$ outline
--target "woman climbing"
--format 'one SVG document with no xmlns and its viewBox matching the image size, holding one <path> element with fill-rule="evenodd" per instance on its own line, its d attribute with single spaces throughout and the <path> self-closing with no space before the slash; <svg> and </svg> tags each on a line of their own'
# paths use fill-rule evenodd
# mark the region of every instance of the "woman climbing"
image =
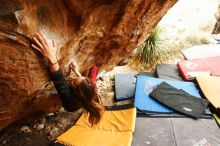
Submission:
<svg viewBox="0 0 220 146">
<path fill-rule="evenodd" d="M 59 66 L 58 61 L 56 57 L 56 52 L 57 48 L 55 47 L 54 42 L 51 43 L 47 40 L 45 38 L 41 33 L 37 33 L 33 38 L 33 39 L 36 44 L 32 44 L 32 47 L 39 51 L 47 60 L 49 64 L 50 75 L 56 89 L 57 90 L 61 100 L 63 106 L 66 110 L 71 112 L 76 110 L 82 107 L 89 115 L 89 121 L 92 125 L 96 124 L 100 121 L 103 108 L 99 102 L 98 98 L 98 94 L 97 94 L 95 81 L 97 73 L 98 72 L 97 67 L 93 66 L 90 70 L 89 75 L 90 78 L 82 76 L 79 71 L 76 63 L 71 63 L 70 67 L 75 73 L 76 77 L 73 77 L 69 79 L 68 84 L 67 82 L 62 71 Z"/>
</svg>

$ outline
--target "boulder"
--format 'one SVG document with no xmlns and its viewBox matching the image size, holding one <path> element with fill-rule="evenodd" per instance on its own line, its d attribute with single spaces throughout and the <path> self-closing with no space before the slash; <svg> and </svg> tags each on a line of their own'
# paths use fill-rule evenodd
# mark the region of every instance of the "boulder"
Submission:
<svg viewBox="0 0 220 146">
<path fill-rule="evenodd" d="M 32 39 L 33 35 L 38 31 L 45 35 L 47 39 L 54 40 L 58 48 L 57 57 L 61 66 L 66 76 L 68 71 L 68 66 L 71 60 L 76 60 L 79 64 L 81 72 L 85 72 L 94 64 L 98 66 L 100 70 L 110 70 L 123 60 L 131 58 L 134 48 L 145 40 L 150 32 L 157 24 L 168 10 L 175 4 L 176 0 L 155 0 L 151 1 L 147 0 L 83 0 L 81 1 L 71 0 L 2 0 L 0 2 L 0 131 L 12 123 L 20 119 L 38 112 L 53 112 L 60 109 L 61 103 L 54 87 L 48 75 L 48 70 L 47 63 L 39 52 L 38 52 L 31 47 Z"/>
</svg>

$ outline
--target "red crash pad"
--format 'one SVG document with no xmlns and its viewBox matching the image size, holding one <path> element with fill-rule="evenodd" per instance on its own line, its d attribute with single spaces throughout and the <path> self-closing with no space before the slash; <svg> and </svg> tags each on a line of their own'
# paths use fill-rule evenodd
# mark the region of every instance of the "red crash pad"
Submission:
<svg viewBox="0 0 220 146">
<path fill-rule="evenodd" d="M 197 76 L 206 76 L 215 75 L 219 76 L 220 74 L 220 56 L 215 57 L 199 58 L 198 59 L 184 60 L 178 62 L 177 64 L 180 70 L 182 77 L 183 75 L 184 80 L 191 80 L 195 78 Z"/>
</svg>

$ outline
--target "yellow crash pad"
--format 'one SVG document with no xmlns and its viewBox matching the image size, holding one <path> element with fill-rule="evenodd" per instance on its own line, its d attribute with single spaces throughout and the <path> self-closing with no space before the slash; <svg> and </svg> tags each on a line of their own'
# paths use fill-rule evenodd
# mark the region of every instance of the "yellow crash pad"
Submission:
<svg viewBox="0 0 220 146">
<path fill-rule="evenodd" d="M 136 116 L 136 110 L 133 106 L 132 108 L 126 109 L 109 111 L 105 111 L 100 122 L 96 125 L 92 127 L 91 126 L 88 121 L 88 115 L 84 114 L 82 114 L 78 121 L 77 120 L 76 124 L 63 134 L 59 136 L 55 142 L 56 143 L 60 143 L 65 145 L 82 146 L 129 146 L 131 145 L 132 137 L 133 132 L 134 132 Z"/>
</svg>

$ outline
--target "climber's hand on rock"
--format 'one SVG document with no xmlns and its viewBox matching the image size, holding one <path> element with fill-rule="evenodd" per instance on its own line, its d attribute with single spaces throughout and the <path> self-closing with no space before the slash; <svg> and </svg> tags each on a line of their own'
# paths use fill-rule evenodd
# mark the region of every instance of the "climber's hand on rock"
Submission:
<svg viewBox="0 0 220 146">
<path fill-rule="evenodd" d="M 32 44 L 32 47 L 39 51 L 49 62 L 50 64 L 54 64 L 57 63 L 56 53 L 57 49 L 55 46 L 54 42 L 53 40 L 51 44 L 46 38 L 45 40 L 45 38 L 41 33 L 37 33 L 33 38 L 33 39 L 36 44 Z"/>
<path fill-rule="evenodd" d="M 78 66 L 76 62 L 74 61 L 70 63 L 69 68 L 73 71 L 75 72 L 78 71 Z"/>
<path fill-rule="evenodd" d="M 69 69 L 75 73 L 75 75 L 79 77 L 82 76 L 80 72 L 79 71 L 78 64 L 74 61 L 70 63 L 69 68 Z"/>
</svg>

